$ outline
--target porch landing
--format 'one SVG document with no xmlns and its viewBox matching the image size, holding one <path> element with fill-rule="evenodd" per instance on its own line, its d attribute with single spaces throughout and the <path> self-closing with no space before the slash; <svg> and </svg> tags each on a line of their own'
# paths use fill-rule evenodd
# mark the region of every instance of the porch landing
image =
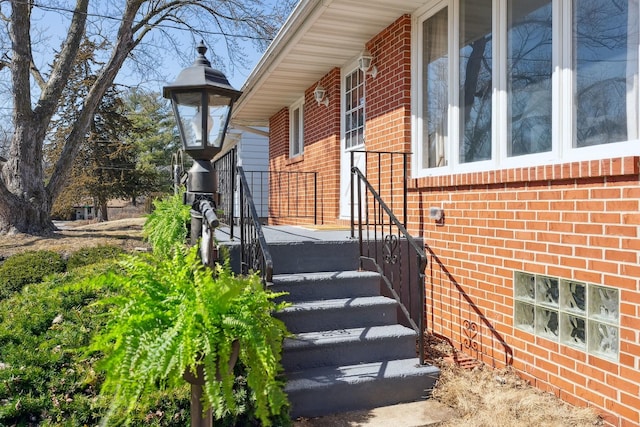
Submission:
<svg viewBox="0 0 640 427">
<path fill-rule="evenodd" d="M 337 226 L 301 226 L 280 225 L 276 226 L 262 226 L 262 228 L 267 244 L 277 243 L 316 242 L 330 242 L 353 241 L 350 236 L 350 228 Z M 228 226 L 222 226 L 216 230 L 216 237 L 220 243 L 234 242 L 239 239 L 239 228 L 234 229 L 235 238 L 232 240 L 230 236 L 230 230 Z"/>
</svg>

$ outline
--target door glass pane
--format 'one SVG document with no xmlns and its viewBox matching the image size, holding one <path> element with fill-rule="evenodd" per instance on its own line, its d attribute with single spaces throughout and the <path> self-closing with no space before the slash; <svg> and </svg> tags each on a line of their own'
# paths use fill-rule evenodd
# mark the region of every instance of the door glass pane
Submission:
<svg viewBox="0 0 640 427">
<path fill-rule="evenodd" d="M 552 0 L 508 0 L 507 64 L 508 102 L 508 122 L 510 138 L 507 151 L 509 156 L 514 156 L 551 151 L 552 104 Z"/>
<path fill-rule="evenodd" d="M 636 138 L 637 97 L 638 51 L 638 17 L 637 0 L 573 0 L 573 68 L 575 72 L 574 97 L 575 107 L 575 125 L 576 137 L 574 148 L 623 141 Z"/>
<path fill-rule="evenodd" d="M 447 164 L 445 140 L 447 136 L 448 116 L 448 76 L 449 72 L 448 59 L 448 9 L 444 8 L 423 23 L 423 73 L 422 77 L 423 97 L 423 109 L 422 114 L 423 120 L 422 139 L 423 137 L 422 164 L 423 168 L 441 167 Z"/>
<path fill-rule="evenodd" d="M 347 76 L 345 80 L 345 114 L 344 118 L 345 126 L 345 148 L 348 149 L 364 143 L 364 138 L 357 135 L 364 135 L 364 85 L 360 75 L 363 72 L 358 69 Z"/>
<path fill-rule="evenodd" d="M 460 114 L 461 133 L 460 158 L 461 163 L 491 159 L 491 129 L 492 71 L 492 0 L 462 0 L 460 4 L 461 11 L 460 28 Z"/>
</svg>

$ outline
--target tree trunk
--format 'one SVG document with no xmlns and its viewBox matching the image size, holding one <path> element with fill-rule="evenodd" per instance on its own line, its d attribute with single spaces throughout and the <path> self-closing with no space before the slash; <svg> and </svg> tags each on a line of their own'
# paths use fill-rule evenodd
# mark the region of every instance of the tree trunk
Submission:
<svg viewBox="0 0 640 427">
<path fill-rule="evenodd" d="M 46 201 L 29 198 L 24 199 L 15 197 L 9 197 L 9 203 L 3 205 L 0 209 L 0 233 L 12 234 L 21 233 L 43 235 L 51 234 L 56 229 L 49 215 L 50 209 Z"/>
<path fill-rule="evenodd" d="M 100 199 L 99 198 L 97 202 L 96 217 L 99 223 L 100 222 L 107 221 L 109 220 L 108 215 L 108 209 L 107 204 L 108 204 L 107 200 Z"/>
<path fill-rule="evenodd" d="M 3 166 L 1 171 L 0 196 L 0 233 L 50 234 L 55 229 L 50 217 L 51 208 L 49 196 L 45 189 L 41 166 L 42 158 L 42 146 L 40 142 L 44 133 L 43 125 L 39 123 L 28 126 L 23 123 L 19 123 L 16 127 L 9 153 L 8 160 Z"/>
</svg>

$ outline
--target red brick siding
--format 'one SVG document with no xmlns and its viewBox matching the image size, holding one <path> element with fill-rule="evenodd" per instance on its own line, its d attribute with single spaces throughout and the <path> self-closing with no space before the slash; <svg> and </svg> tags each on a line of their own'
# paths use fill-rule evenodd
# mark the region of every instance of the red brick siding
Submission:
<svg viewBox="0 0 640 427">
<path fill-rule="evenodd" d="M 366 108 L 365 143 L 367 151 L 410 153 L 411 137 L 411 69 L 410 65 L 411 51 L 411 19 L 409 15 L 403 15 L 371 40 L 366 46 L 374 58 L 373 63 L 378 69 L 377 77 L 367 76 L 365 84 L 366 96 Z M 396 211 L 401 209 L 402 197 L 391 197 L 391 191 L 395 192 L 402 188 L 403 180 L 401 157 L 380 156 L 380 164 L 376 158 L 371 157 L 366 173 L 368 179 L 372 182 L 380 182 L 378 190 L 385 201 Z"/>
<path fill-rule="evenodd" d="M 336 67 L 318 82 L 325 88 L 329 101 L 329 107 L 316 103 L 313 93 L 316 83 L 305 91 L 304 116 L 304 155 L 294 158 L 289 158 L 289 121 L 288 106 L 270 119 L 270 170 L 282 172 L 317 172 L 317 205 L 316 220 L 317 224 L 335 223 L 339 212 L 340 111 L 340 71 Z M 299 181 L 303 176 L 309 179 L 308 175 L 297 175 L 298 182 L 288 181 L 285 174 L 280 175 L 279 183 L 272 172 L 272 179 L 270 183 L 269 206 L 270 224 L 313 224 L 313 194 L 309 187 L 305 187 L 307 191 L 300 190 Z"/>
<path fill-rule="evenodd" d="M 428 323 L 429 331 L 448 337 L 463 351 L 493 366 L 503 366 L 512 360 L 515 368 L 534 385 L 573 404 L 597 407 L 612 425 L 639 425 L 640 359 L 640 266 L 640 200 L 639 157 L 627 157 L 614 159 L 416 179 L 411 180 L 411 195 L 409 205 L 410 231 L 424 237 L 429 255 L 426 284 Z M 608 361 L 514 328 L 514 271 L 524 271 L 615 287 L 620 290 L 620 339 L 619 362 Z M 444 207 L 446 221 L 442 227 L 422 218 L 428 206 Z"/>
</svg>

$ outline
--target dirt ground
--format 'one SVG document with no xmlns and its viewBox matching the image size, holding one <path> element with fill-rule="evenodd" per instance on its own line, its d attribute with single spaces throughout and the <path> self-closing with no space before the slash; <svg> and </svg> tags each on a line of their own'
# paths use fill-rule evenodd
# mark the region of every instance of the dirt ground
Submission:
<svg viewBox="0 0 640 427">
<path fill-rule="evenodd" d="M 455 414 L 450 420 L 440 423 L 438 427 L 572 427 L 600 426 L 605 424 L 595 411 L 589 408 L 577 408 L 562 401 L 551 393 L 546 393 L 534 388 L 518 376 L 514 369 L 508 368 L 498 370 L 475 363 L 467 363 L 462 367 L 451 362 L 455 350 L 445 341 L 432 336 L 425 341 L 425 354 L 428 360 L 441 368 L 441 375 L 432 394 L 433 398 L 453 409 Z"/>
<path fill-rule="evenodd" d="M 142 226 L 145 219 L 138 217 L 98 223 L 91 221 L 74 221 L 55 223 L 61 229 L 48 237 L 43 237 L 20 234 L 6 236 L 0 234 L 0 261 L 14 254 L 34 250 L 51 250 L 67 255 L 81 248 L 103 245 L 109 245 L 118 246 L 130 251 L 143 247 L 148 247 L 142 236 Z"/>
<path fill-rule="evenodd" d="M 442 427 L 569 427 L 603 425 L 601 419 L 590 409 L 572 407 L 550 394 L 535 389 L 518 377 L 516 373 L 508 369 L 497 371 L 483 365 L 465 369 L 448 362 L 454 350 L 444 341 L 431 336 L 426 340 L 425 353 L 429 361 L 441 367 L 441 376 L 431 397 L 453 409 L 453 417 L 437 426 Z M 48 237 L 38 237 L 27 235 L 0 236 L 0 261 L 16 253 L 32 250 L 48 249 L 68 254 L 81 248 L 102 245 L 116 245 L 130 251 L 148 247 L 142 236 L 142 226 L 145 218 L 130 218 L 101 223 L 74 221 L 60 224 L 61 230 Z M 295 426 L 311 425 L 299 419 Z M 365 425 L 357 423 L 349 425 Z"/>
</svg>

